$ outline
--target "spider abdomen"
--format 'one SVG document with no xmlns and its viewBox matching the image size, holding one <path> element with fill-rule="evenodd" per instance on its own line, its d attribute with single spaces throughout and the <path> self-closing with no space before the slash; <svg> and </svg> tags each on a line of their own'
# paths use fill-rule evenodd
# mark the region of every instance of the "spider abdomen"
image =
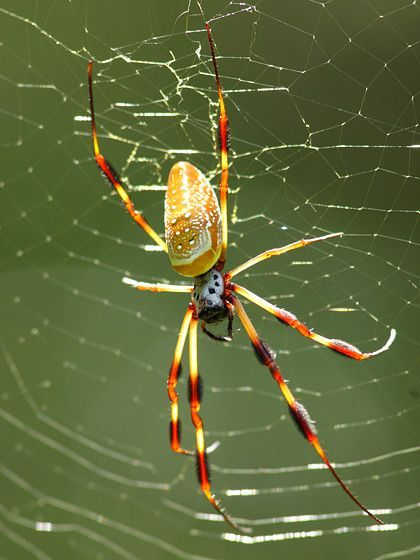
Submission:
<svg viewBox="0 0 420 560">
<path fill-rule="evenodd" d="M 221 255 L 221 214 L 217 199 L 212 187 L 203 174 L 194 166 L 187 162 L 178 162 L 171 169 L 168 179 L 168 186 L 165 199 L 165 236 L 168 249 L 168 255 L 173 268 L 180 274 L 185 276 L 194 277 L 204 274 L 215 265 Z"/>
</svg>

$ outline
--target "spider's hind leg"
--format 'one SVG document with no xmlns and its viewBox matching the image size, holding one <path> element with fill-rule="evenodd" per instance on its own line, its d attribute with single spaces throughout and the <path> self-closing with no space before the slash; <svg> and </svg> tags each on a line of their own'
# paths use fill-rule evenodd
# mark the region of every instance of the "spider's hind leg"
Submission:
<svg viewBox="0 0 420 560">
<path fill-rule="evenodd" d="M 163 251 L 168 252 L 167 246 L 165 242 L 160 236 L 150 225 L 141 212 L 136 209 L 132 200 L 128 194 L 118 175 L 114 169 L 103 155 L 100 150 L 96 127 L 96 123 L 94 107 L 92 71 L 93 67 L 93 62 L 89 60 L 88 67 L 88 80 L 90 107 L 90 114 L 91 130 L 94 152 L 94 157 L 99 168 L 109 183 L 113 186 L 123 202 L 130 216 L 153 240 L 156 244 L 160 246 Z"/>
</svg>

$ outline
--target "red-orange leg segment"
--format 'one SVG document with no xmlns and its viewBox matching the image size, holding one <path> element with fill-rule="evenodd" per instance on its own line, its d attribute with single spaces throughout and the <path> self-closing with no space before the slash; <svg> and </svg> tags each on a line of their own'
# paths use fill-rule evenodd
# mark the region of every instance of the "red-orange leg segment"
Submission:
<svg viewBox="0 0 420 560">
<path fill-rule="evenodd" d="M 228 154 L 230 138 L 229 122 L 226 111 L 216 57 L 215 50 L 210 27 L 206 22 L 206 28 L 212 59 L 218 93 L 219 105 L 219 127 L 218 131 L 221 162 L 221 179 L 219 187 L 220 191 L 220 203 L 222 219 L 222 248 L 221 255 L 218 262 L 218 269 L 222 270 L 226 261 L 226 255 L 228 240 L 227 200 L 228 192 L 228 177 L 229 173 Z"/>
<path fill-rule="evenodd" d="M 353 345 L 345 341 L 338 339 L 330 339 L 318 334 L 301 322 L 297 317 L 288 311 L 277 307 L 273 305 L 254 293 L 243 287 L 233 283 L 229 283 L 229 289 L 243 296 L 276 317 L 279 321 L 288 325 L 294 328 L 303 336 L 313 340 L 320 344 L 325 346 L 336 352 L 356 360 L 363 360 L 379 354 L 385 351 L 390 347 L 394 340 L 396 335 L 395 329 L 391 329 L 390 335 L 388 340 L 382 347 L 375 351 L 366 353 L 361 351 Z"/>
<path fill-rule="evenodd" d="M 92 135 L 94 150 L 94 154 L 97 164 L 104 175 L 115 189 L 122 200 L 128 212 L 134 221 L 166 252 L 168 252 L 166 244 L 162 239 L 149 224 L 142 214 L 136 210 L 131 199 L 122 185 L 115 171 L 101 153 L 99 146 L 96 129 L 93 94 L 92 75 L 92 69 L 93 63 L 89 60 L 88 67 L 88 78 Z"/>
<path fill-rule="evenodd" d="M 319 441 L 314 424 L 304 406 L 296 400 L 290 390 L 273 358 L 272 353 L 268 347 L 260 338 L 239 300 L 232 295 L 231 300 L 242 323 L 250 339 L 259 361 L 264 365 L 268 367 L 274 380 L 276 381 L 288 405 L 292 417 L 301 433 L 311 444 L 343 490 L 356 504 L 378 524 L 384 523 L 365 507 L 354 495 L 342 480 L 333 467 L 327 457 Z"/>
<path fill-rule="evenodd" d="M 197 470 L 200 486 L 203 493 L 208 500 L 217 511 L 234 530 L 240 532 L 245 530 L 237 525 L 223 507 L 220 502 L 212 492 L 211 487 L 209 469 L 207 455 L 205 445 L 202 419 L 199 414 L 201 399 L 201 393 L 200 380 L 198 372 L 197 341 L 197 333 L 198 317 L 193 315 L 190 326 L 189 355 L 190 366 L 189 389 L 189 397 L 191 417 L 195 429 L 196 435 L 197 463 Z"/>
<path fill-rule="evenodd" d="M 326 240 L 332 238 L 342 236 L 343 232 L 337 232 L 319 237 L 300 240 L 279 248 L 275 248 L 267 250 L 226 273 L 225 280 L 231 279 L 238 274 L 262 261 L 270 258 L 274 256 L 278 256 L 285 253 L 305 246 L 317 242 Z"/>
<path fill-rule="evenodd" d="M 181 359 L 183 350 L 190 325 L 194 309 L 193 305 L 190 304 L 184 318 L 180 329 L 167 383 L 167 390 L 171 405 L 170 436 L 170 441 L 172 450 L 178 453 L 190 455 L 194 455 L 194 452 L 186 450 L 181 447 L 181 432 L 178 403 L 179 397 L 176 391 L 176 387 L 181 370 Z"/>
</svg>

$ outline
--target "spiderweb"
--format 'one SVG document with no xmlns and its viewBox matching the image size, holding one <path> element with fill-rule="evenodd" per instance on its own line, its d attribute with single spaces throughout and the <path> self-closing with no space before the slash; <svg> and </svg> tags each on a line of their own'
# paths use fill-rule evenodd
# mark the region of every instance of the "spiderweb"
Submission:
<svg viewBox="0 0 420 560">
<path fill-rule="evenodd" d="M 101 3 L 97 0 L 21 3 L 4 0 L 0 4 L 1 242 L 1 326 L 2 514 L 1 559 L 135 559 L 148 558 L 217 559 L 261 557 L 369 559 L 414 558 L 418 556 L 419 444 L 418 252 L 420 13 L 415 1 L 287 2 L 170 1 Z M 380 347 L 395 327 L 398 336 L 388 353 L 359 364 L 319 347 L 249 305 L 247 309 L 258 331 L 277 353 L 277 362 L 295 393 L 311 412 L 330 458 L 355 493 L 386 522 L 383 527 L 374 526 L 357 511 L 294 428 L 268 372 L 259 365 L 237 320 L 234 341 L 227 347 L 200 336 L 199 362 L 206 389 L 202 409 L 215 489 L 233 517 L 254 530 L 247 536 L 236 535 L 216 516 L 199 492 L 193 460 L 170 453 L 167 435 L 169 413 L 165 382 L 186 301 L 185 294 L 138 294 L 120 282 L 124 274 L 149 282 L 182 281 L 171 270 L 166 258 L 130 220 L 95 168 L 89 134 L 86 62 L 93 57 L 98 127 L 103 150 L 119 171 L 137 203 L 157 230 L 162 232 L 164 187 L 170 166 L 177 160 L 192 160 L 216 185 L 219 171 L 216 147 L 217 99 L 204 26 L 211 19 L 232 130 L 228 266 L 234 266 L 262 251 L 305 237 L 343 231 L 344 236 L 262 263 L 237 279 L 266 299 L 291 311 L 323 335 L 346 339 L 367 352 Z M 184 375 L 179 383 L 185 442 L 193 446 Z"/>
</svg>

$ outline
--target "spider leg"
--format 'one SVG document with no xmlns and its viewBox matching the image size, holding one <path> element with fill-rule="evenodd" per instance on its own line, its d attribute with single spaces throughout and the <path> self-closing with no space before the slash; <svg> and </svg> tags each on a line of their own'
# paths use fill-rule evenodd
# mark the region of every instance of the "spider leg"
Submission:
<svg viewBox="0 0 420 560">
<path fill-rule="evenodd" d="M 375 351 L 371 352 L 363 352 L 353 345 L 345 341 L 337 339 L 331 339 L 318 334 L 301 322 L 296 316 L 289 312 L 273 305 L 254 293 L 239 285 L 231 283 L 229 287 L 233 291 L 243 296 L 255 304 L 272 314 L 280 321 L 296 329 L 300 334 L 321 344 L 343 355 L 356 360 L 363 360 L 377 355 L 389 349 L 395 338 L 396 334 L 395 329 L 391 329 L 390 335 L 388 340 L 382 347 Z"/>
<path fill-rule="evenodd" d="M 176 391 L 176 387 L 181 370 L 181 358 L 186 339 L 190 325 L 194 309 L 192 305 L 190 304 L 185 314 L 179 333 L 167 383 L 167 390 L 171 405 L 170 436 L 170 441 L 172 450 L 178 453 L 189 455 L 194 455 L 193 451 L 186 450 L 181 447 L 181 430 L 179 416 L 178 403 L 179 397 Z"/>
<path fill-rule="evenodd" d="M 178 285 L 155 283 L 149 283 L 135 280 L 129 277 L 123 277 L 122 282 L 133 287 L 134 288 L 141 291 L 163 292 L 180 293 L 191 293 L 193 290 L 193 286 L 183 285 Z"/>
<path fill-rule="evenodd" d="M 267 250 L 260 254 L 252 258 L 225 274 L 225 279 L 228 280 L 243 271 L 266 259 L 283 254 L 292 250 L 294 250 L 316 242 L 323 241 L 332 238 L 342 236 L 343 232 L 337 232 L 319 237 L 300 240 L 279 248 L 275 248 Z"/>
<path fill-rule="evenodd" d="M 220 203 L 222 219 L 222 246 L 221 255 L 218 262 L 218 269 L 222 270 L 226 261 L 226 256 L 228 240 L 227 198 L 228 194 L 228 179 L 229 171 L 228 156 L 230 137 L 229 123 L 226 111 L 216 57 L 215 50 L 210 27 L 206 22 L 206 29 L 211 53 L 215 76 L 218 93 L 219 105 L 219 123 L 218 125 L 219 145 L 221 161 L 221 178 L 219 187 L 220 193 Z"/>
<path fill-rule="evenodd" d="M 239 527 L 225 510 L 220 502 L 212 492 L 210 480 L 209 468 L 204 439 L 203 424 L 202 420 L 199 414 L 201 399 L 201 395 L 200 378 L 198 372 L 197 343 L 197 333 L 198 317 L 192 316 L 190 327 L 189 350 L 190 371 L 189 382 L 189 397 L 191 417 L 196 434 L 197 464 L 197 472 L 201 489 L 204 495 L 216 510 L 235 531 L 242 532 L 247 529 Z"/>
<path fill-rule="evenodd" d="M 231 342 L 233 339 L 233 321 L 234 315 L 233 306 L 229 302 L 225 301 L 226 306 L 228 315 L 228 320 L 227 335 L 223 336 L 212 334 L 206 327 L 206 322 L 204 321 L 201 322 L 201 328 L 204 334 L 213 340 L 221 342 Z"/>
<path fill-rule="evenodd" d="M 123 186 L 116 172 L 105 158 L 100 151 L 96 129 L 93 94 L 92 75 L 92 69 L 93 63 L 89 60 L 88 67 L 88 78 L 91 122 L 93 144 L 94 148 L 94 155 L 98 166 L 106 178 L 116 190 L 123 202 L 128 212 L 134 221 L 166 252 L 168 252 L 166 243 L 162 239 L 149 224 L 142 214 L 136 210 L 132 201 Z"/>
<path fill-rule="evenodd" d="M 384 523 L 365 507 L 353 494 L 337 473 L 327 457 L 319 441 L 314 424 L 304 406 L 295 399 L 273 358 L 272 353 L 266 344 L 261 340 L 243 307 L 241 303 L 236 297 L 232 295 L 231 300 L 240 319 L 250 339 L 259 361 L 264 365 L 268 367 L 274 380 L 276 381 L 288 405 L 291 415 L 299 430 L 314 448 L 335 479 L 347 495 L 366 513 L 379 525 Z"/>
</svg>

